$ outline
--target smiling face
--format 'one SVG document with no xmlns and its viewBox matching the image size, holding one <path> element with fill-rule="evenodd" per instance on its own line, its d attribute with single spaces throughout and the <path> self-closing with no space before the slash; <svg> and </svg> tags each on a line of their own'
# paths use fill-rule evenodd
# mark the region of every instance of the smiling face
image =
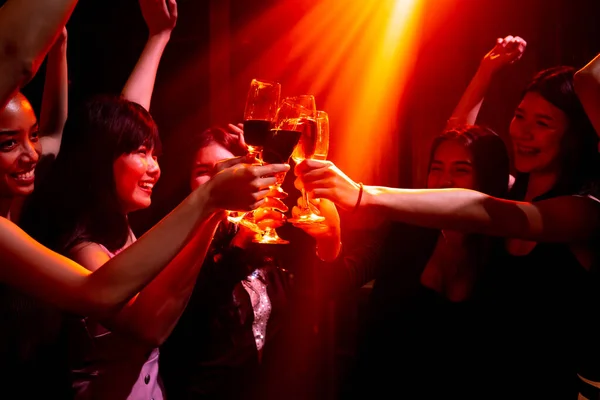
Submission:
<svg viewBox="0 0 600 400">
<path fill-rule="evenodd" d="M 433 155 L 428 176 L 427 187 L 431 189 L 450 188 L 456 188 L 475 189 L 475 178 L 472 159 L 470 152 L 466 149 L 464 145 L 456 140 L 443 140 L 436 149 Z"/>
<path fill-rule="evenodd" d="M 36 165 L 41 155 L 41 147 L 38 136 L 37 119 L 29 101 L 20 93 L 13 97 L 0 114 L 0 197 L 27 196 L 33 191 Z"/>
<path fill-rule="evenodd" d="M 137 151 L 119 156 L 115 161 L 113 165 L 113 172 L 117 195 L 120 205 L 125 213 L 129 213 L 141 209 L 149 207 L 151 203 L 151 196 L 153 188 L 160 176 L 160 168 L 152 148 L 144 146 L 140 146 Z"/>
<path fill-rule="evenodd" d="M 528 92 L 524 97 L 516 110 L 510 125 L 510 132 L 514 153 L 515 168 L 521 173 L 552 173 L 558 175 L 560 168 L 560 153 L 562 140 L 568 127 L 568 119 L 564 112 L 546 100 L 539 94 L 535 92 Z"/>
<path fill-rule="evenodd" d="M 215 164 L 222 160 L 234 157 L 232 153 L 219 144 L 213 142 L 207 146 L 199 149 L 195 154 L 190 185 L 193 190 L 205 183 L 211 178 L 213 173 Z"/>
</svg>

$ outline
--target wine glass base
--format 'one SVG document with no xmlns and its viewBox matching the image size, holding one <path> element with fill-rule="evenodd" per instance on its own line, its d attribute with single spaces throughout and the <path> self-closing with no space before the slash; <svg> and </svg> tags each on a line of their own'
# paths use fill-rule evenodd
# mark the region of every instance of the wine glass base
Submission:
<svg viewBox="0 0 600 400">
<path fill-rule="evenodd" d="M 288 223 L 289 222 L 296 225 L 312 225 L 320 223 L 324 221 L 325 221 L 325 217 L 313 214 L 309 214 L 307 215 L 301 215 L 295 218 L 288 219 Z"/>
<path fill-rule="evenodd" d="M 276 234 L 270 233 L 264 233 L 266 234 L 257 233 L 253 239 L 254 244 L 255 243 L 268 244 L 289 244 L 290 242 L 286 240 L 281 238 L 275 233 Z"/>
</svg>

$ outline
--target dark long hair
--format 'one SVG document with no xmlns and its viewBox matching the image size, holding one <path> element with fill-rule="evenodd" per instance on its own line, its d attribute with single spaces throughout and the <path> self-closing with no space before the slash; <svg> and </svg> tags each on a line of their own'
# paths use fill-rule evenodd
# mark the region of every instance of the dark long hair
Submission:
<svg viewBox="0 0 600 400">
<path fill-rule="evenodd" d="M 504 198 L 508 191 L 510 167 L 509 166 L 510 162 L 507 148 L 502 138 L 489 128 L 477 125 L 462 125 L 446 130 L 436 137 L 432 143 L 429 167 L 430 168 L 435 153 L 437 149 L 443 142 L 451 140 L 462 144 L 471 154 L 476 187 L 474 189 L 492 196 L 497 197 Z"/>
<path fill-rule="evenodd" d="M 112 252 L 124 246 L 129 234 L 129 223 L 119 204 L 113 173 L 113 162 L 120 156 L 134 151 L 143 145 L 160 150 L 160 141 L 157 127 L 150 114 L 140 105 L 120 97 L 103 95 L 94 97 L 84 104 L 82 108 L 70 114 L 66 124 L 60 152 L 50 173 L 32 195 L 26 205 L 23 217 L 23 226 L 33 237 L 54 250 L 65 253 L 76 244 L 89 241 L 101 244 Z"/>
<path fill-rule="evenodd" d="M 598 137 L 574 89 L 573 79 L 576 69 L 569 66 L 556 66 L 538 72 L 527 86 L 523 92 L 522 97 L 531 92 L 539 94 L 547 101 L 565 113 L 568 121 L 567 129 L 561 140 L 560 159 L 560 171 L 558 179 L 551 191 L 560 194 L 566 194 L 576 192 L 595 175 L 598 161 Z M 527 186 L 528 174 L 519 174 L 510 197 L 518 199 L 523 198 Z"/>
</svg>

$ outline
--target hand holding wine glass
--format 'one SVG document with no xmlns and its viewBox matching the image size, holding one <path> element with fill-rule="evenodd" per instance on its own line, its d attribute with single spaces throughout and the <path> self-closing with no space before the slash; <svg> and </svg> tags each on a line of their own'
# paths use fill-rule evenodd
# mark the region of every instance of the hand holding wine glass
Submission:
<svg viewBox="0 0 600 400">
<path fill-rule="evenodd" d="M 258 163 L 262 165 L 262 148 L 269 135 L 275 118 L 279 103 L 281 91 L 281 85 L 276 82 L 258 79 L 252 79 L 247 96 L 244 112 L 243 131 L 243 137 L 250 153 L 256 157 Z M 263 232 L 252 219 L 253 213 L 228 212 L 228 220 L 233 223 L 241 224 L 258 233 Z"/>
<path fill-rule="evenodd" d="M 271 134 L 265 142 L 263 149 L 263 160 L 265 164 L 278 163 L 287 163 L 301 136 L 303 130 L 313 114 L 312 111 L 297 103 L 284 99 L 277 113 L 275 124 L 275 128 L 272 129 Z M 264 233 L 255 240 L 256 242 L 274 244 L 272 243 L 285 244 L 290 242 L 279 237 L 275 231 L 275 227 L 267 224 L 264 229 Z M 286 173 L 281 173 L 276 176 L 277 180 L 275 185 L 271 189 L 279 193 L 283 193 L 280 187 L 285 178 Z"/>
</svg>

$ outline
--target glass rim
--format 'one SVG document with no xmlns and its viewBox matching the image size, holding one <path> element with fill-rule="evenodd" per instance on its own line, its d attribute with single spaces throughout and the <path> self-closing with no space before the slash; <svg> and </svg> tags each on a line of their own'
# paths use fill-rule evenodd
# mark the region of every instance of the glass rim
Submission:
<svg viewBox="0 0 600 400">
<path fill-rule="evenodd" d="M 252 87 L 252 83 L 257 82 L 268 84 L 274 86 L 281 86 L 281 83 L 278 82 L 274 80 L 263 79 L 259 78 L 253 78 L 251 81 L 251 85 Z"/>
</svg>

